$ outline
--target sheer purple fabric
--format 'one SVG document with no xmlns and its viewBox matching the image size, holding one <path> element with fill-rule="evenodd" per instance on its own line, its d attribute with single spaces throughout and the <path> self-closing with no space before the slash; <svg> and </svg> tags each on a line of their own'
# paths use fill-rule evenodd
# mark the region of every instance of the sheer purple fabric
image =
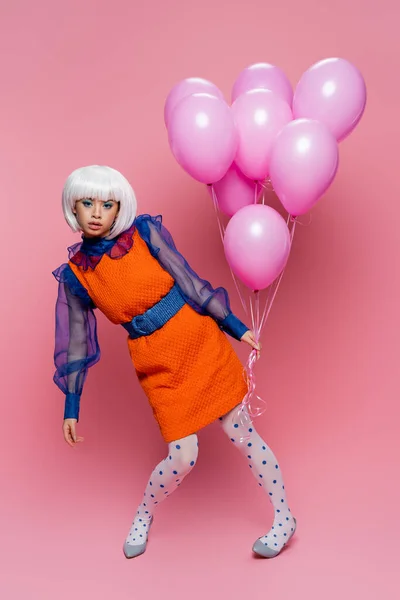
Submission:
<svg viewBox="0 0 400 600">
<path fill-rule="evenodd" d="M 79 418 L 79 402 L 83 387 L 89 367 L 93 366 L 100 358 L 100 349 L 98 344 L 96 319 L 93 309 L 93 305 L 87 293 L 76 278 L 69 266 L 65 264 L 53 273 L 59 283 L 58 295 L 56 305 L 56 324 L 54 361 L 56 368 L 53 380 L 66 396 L 64 418 Z"/>
</svg>

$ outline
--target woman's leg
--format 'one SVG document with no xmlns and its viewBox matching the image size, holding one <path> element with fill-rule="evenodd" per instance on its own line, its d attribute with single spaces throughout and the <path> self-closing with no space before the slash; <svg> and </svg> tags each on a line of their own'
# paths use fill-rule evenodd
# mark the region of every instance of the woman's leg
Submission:
<svg viewBox="0 0 400 600">
<path fill-rule="evenodd" d="M 223 429 L 233 443 L 247 459 L 252 472 L 258 483 L 266 492 L 273 506 L 275 514 L 273 525 L 270 531 L 259 540 L 265 548 L 263 556 L 273 556 L 280 551 L 294 533 L 295 527 L 295 521 L 291 513 L 287 500 L 282 474 L 277 460 L 272 451 L 256 431 L 250 419 L 245 426 L 239 420 L 238 406 L 229 413 L 220 419 Z"/>
<path fill-rule="evenodd" d="M 147 541 L 148 532 L 156 507 L 176 489 L 193 468 L 197 460 L 198 454 L 198 442 L 197 435 L 193 434 L 180 440 L 176 440 L 168 445 L 168 456 L 156 466 L 149 480 L 142 500 L 124 545 L 125 555 L 129 558 L 136 556 L 144 552 Z"/>
</svg>

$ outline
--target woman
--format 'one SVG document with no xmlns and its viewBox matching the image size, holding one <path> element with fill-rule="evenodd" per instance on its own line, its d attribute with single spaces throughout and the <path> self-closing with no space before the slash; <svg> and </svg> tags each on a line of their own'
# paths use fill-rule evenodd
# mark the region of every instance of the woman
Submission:
<svg viewBox="0 0 400 600">
<path fill-rule="evenodd" d="M 66 442 L 72 446 L 83 440 L 77 436 L 76 425 L 79 419 L 80 398 L 88 370 L 100 357 L 94 309 L 99 308 L 111 322 L 124 326 L 128 333 L 128 348 L 140 383 L 148 398 L 162 435 L 168 446 L 168 455 L 153 471 L 123 547 L 125 557 L 131 558 L 144 553 L 155 507 L 176 489 L 195 465 L 198 452 L 197 431 L 219 418 L 225 431 L 232 441 L 245 455 L 260 485 L 268 493 L 275 510 L 274 526 L 267 534 L 254 543 L 253 552 L 265 557 L 275 557 L 294 534 L 296 523 L 290 512 L 279 467 L 274 455 L 252 426 L 246 427 L 239 418 L 239 406 L 247 391 L 241 363 L 223 332 L 247 343 L 259 353 L 253 333 L 231 312 L 227 292 L 222 288 L 215 289 L 206 281 L 198 277 L 175 247 L 172 237 L 162 224 L 161 217 L 136 216 L 136 198 L 128 181 L 115 169 L 95 165 L 78 169 L 69 176 L 64 186 L 62 202 L 65 217 L 72 230 L 82 232 L 82 242 L 69 248 L 69 261 L 54 272 L 59 288 L 56 310 L 55 382 L 66 395 L 63 429 Z"/>
</svg>

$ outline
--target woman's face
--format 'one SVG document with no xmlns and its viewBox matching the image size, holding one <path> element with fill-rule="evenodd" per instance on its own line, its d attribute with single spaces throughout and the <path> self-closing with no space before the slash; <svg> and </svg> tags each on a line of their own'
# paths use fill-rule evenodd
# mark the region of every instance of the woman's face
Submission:
<svg viewBox="0 0 400 600">
<path fill-rule="evenodd" d="M 74 212 L 79 225 L 85 237 L 105 237 L 110 234 L 110 230 L 118 213 L 119 207 L 119 203 L 113 200 L 103 201 L 90 198 L 84 198 L 76 201 Z"/>
</svg>

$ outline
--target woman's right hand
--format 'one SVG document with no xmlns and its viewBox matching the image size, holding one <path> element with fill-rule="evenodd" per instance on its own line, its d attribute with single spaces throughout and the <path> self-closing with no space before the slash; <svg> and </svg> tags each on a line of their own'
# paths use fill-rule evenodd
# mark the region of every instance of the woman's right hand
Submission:
<svg viewBox="0 0 400 600">
<path fill-rule="evenodd" d="M 77 419 L 70 418 L 64 420 L 63 425 L 63 432 L 65 441 L 72 447 L 75 447 L 77 443 L 84 441 L 84 437 L 78 437 L 76 433 L 76 427 Z"/>
</svg>

